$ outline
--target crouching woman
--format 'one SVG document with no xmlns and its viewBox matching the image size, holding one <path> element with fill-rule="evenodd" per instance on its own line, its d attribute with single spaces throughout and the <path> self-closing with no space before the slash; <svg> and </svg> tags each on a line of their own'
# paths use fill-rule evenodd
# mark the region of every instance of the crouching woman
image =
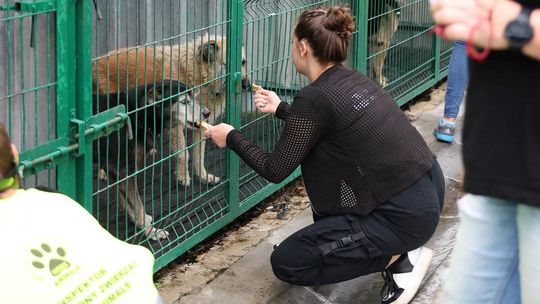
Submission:
<svg viewBox="0 0 540 304">
<path fill-rule="evenodd" d="M 339 6 L 326 9 L 313 9 L 302 13 L 292 35 L 292 60 L 298 72 L 306 76 L 312 82 L 297 93 L 291 105 L 281 101 L 273 91 L 259 90 L 254 97 L 255 106 L 264 113 L 270 113 L 285 121 L 284 129 L 272 153 L 264 151 L 227 123 L 211 126 L 204 133 L 220 147 L 229 147 L 257 172 L 270 181 L 276 183 L 284 181 L 300 164 L 306 189 L 312 205 L 314 223 L 292 234 L 276 247 L 271 257 L 272 270 L 279 279 L 297 285 L 312 285 L 336 283 L 376 272 L 382 272 L 385 282 L 381 294 L 383 303 L 407 303 L 413 298 L 430 263 L 432 255 L 431 250 L 423 246 L 430 238 L 437 227 L 444 197 L 444 178 L 440 166 L 422 138 L 390 96 L 367 77 L 342 65 L 346 58 L 349 41 L 355 27 L 354 19 L 348 8 Z"/>
</svg>

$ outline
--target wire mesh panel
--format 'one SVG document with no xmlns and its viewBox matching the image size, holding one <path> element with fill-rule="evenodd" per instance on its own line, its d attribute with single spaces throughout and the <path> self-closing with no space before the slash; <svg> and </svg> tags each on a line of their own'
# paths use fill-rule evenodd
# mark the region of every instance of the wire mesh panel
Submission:
<svg viewBox="0 0 540 304">
<path fill-rule="evenodd" d="M 56 130 L 56 67 L 55 63 L 56 35 L 56 17 L 54 8 L 47 9 L 35 12 L 29 11 L 22 11 L 16 8 L 15 1 L 7 0 L 0 0 L 0 121 L 6 125 L 12 140 L 22 153 L 22 159 L 27 159 L 25 152 L 29 151 L 58 138 Z M 56 187 L 56 177 L 54 168 L 50 168 L 35 175 L 27 175 L 24 181 L 24 186 L 28 187 L 38 185 Z"/>
<path fill-rule="evenodd" d="M 127 107 L 131 122 L 131 133 L 126 128 L 96 143 L 94 149 L 94 212 L 99 221 L 116 236 L 134 243 L 140 243 L 152 249 L 157 258 L 175 249 L 185 251 L 187 247 L 177 248 L 184 242 L 229 213 L 229 205 L 225 198 L 224 178 L 227 174 L 224 152 L 204 140 L 201 129 L 194 126 L 195 122 L 206 120 L 213 124 L 222 121 L 225 108 L 227 68 L 227 1 L 193 1 L 183 0 L 159 1 L 97 0 L 94 14 L 93 75 L 94 111 L 99 112 L 122 104 Z"/>
<path fill-rule="evenodd" d="M 410 93 L 416 89 L 425 90 L 425 84 L 431 85 L 435 76 L 439 71 L 435 68 L 436 39 L 430 31 L 432 24 L 431 16 L 429 10 L 429 2 L 425 0 L 368 0 L 369 12 L 367 23 L 368 33 L 368 75 L 376 82 L 387 90 L 401 105 L 413 97 Z M 409 94 L 408 98 L 404 98 L 406 94 Z M 421 92 L 416 91 L 416 95 Z"/>
<path fill-rule="evenodd" d="M 121 130 L 94 145 L 93 213 L 106 228 L 120 238 L 150 247 L 158 259 L 158 267 L 188 249 L 213 230 L 221 227 L 280 187 L 269 183 L 240 161 L 238 175 L 235 161 L 228 159 L 223 151 L 204 139 L 193 123 L 206 119 L 214 125 L 227 118 L 252 140 L 268 151 L 272 150 L 283 127 L 283 122 L 258 112 L 252 103 L 253 96 L 249 84 L 254 83 L 275 91 L 284 100 L 290 102 L 298 91 L 307 84 L 307 79 L 296 72 L 290 59 L 291 35 L 297 16 L 306 9 L 344 4 L 359 12 L 366 7 L 368 19 L 357 18 L 357 27 L 368 32 L 364 42 L 362 36 L 355 34 L 346 65 L 352 67 L 353 63 L 367 62 L 369 76 L 399 96 L 399 85 L 406 86 L 405 91 L 433 78 L 433 37 L 427 35 L 430 24 L 426 1 L 372 1 L 294 0 L 281 1 L 253 0 L 240 2 L 223 0 L 190 1 L 184 0 L 154 1 L 96 0 L 94 16 L 92 78 L 93 104 L 95 113 L 122 105 L 126 106 L 131 122 L 131 129 Z M 227 45 L 227 41 L 238 34 L 242 33 L 243 47 Z M 243 79 L 241 89 L 232 83 L 238 71 Z M 237 70 L 226 65 L 237 61 L 242 63 Z M 225 109 L 233 110 L 236 114 L 225 115 Z M 368 51 L 361 53 L 358 46 L 365 46 Z M 299 175 L 298 171 L 287 180 Z M 363 59 L 359 54 L 369 54 Z"/>
<path fill-rule="evenodd" d="M 450 59 L 451 54 L 454 43 L 455 42 L 444 40 L 442 40 L 440 48 L 440 60 L 439 67 L 440 65 L 440 70 L 447 70 L 449 65 Z"/>
</svg>

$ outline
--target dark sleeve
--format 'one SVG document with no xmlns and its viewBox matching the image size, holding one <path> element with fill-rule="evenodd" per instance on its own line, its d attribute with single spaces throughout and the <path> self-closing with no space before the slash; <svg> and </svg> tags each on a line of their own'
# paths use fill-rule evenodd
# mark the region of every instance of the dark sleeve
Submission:
<svg viewBox="0 0 540 304">
<path fill-rule="evenodd" d="M 227 137 L 227 146 L 237 153 L 243 160 L 259 174 L 269 181 L 275 183 L 279 183 L 289 176 L 300 164 L 308 154 L 313 147 L 326 132 L 329 127 L 333 122 L 335 114 L 327 98 L 316 89 L 308 87 L 302 90 L 295 98 L 290 108 L 289 113 L 285 121 L 285 126 L 273 152 L 265 152 L 261 148 L 250 141 L 240 132 L 236 130 L 231 131 Z"/>
<path fill-rule="evenodd" d="M 286 102 L 282 101 L 278 106 L 278 107 L 276 110 L 275 116 L 280 119 L 285 120 L 286 120 L 290 112 L 291 105 Z"/>
</svg>

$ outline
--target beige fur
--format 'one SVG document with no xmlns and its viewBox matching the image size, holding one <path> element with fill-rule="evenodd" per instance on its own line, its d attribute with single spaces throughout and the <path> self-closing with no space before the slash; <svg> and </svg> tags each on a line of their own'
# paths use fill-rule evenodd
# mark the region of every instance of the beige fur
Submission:
<svg viewBox="0 0 540 304">
<path fill-rule="evenodd" d="M 166 79 L 178 80 L 193 88 L 199 102 L 205 106 L 212 112 L 209 119 L 211 123 L 224 112 L 226 91 L 225 85 L 226 65 L 226 39 L 220 36 L 203 35 L 192 41 L 178 45 L 166 46 L 132 47 L 115 50 L 98 59 L 93 66 L 93 91 L 100 93 L 115 92 L 126 89 L 126 86 L 133 87 Z M 186 143 L 182 127 L 171 128 L 172 146 L 173 151 L 180 151 L 177 162 L 177 177 L 179 182 L 185 185 L 189 185 L 191 180 L 188 168 L 189 155 L 186 150 Z M 201 130 L 197 129 L 194 140 L 201 143 L 194 145 L 193 155 L 193 162 L 194 174 L 200 178 L 204 183 L 218 183 L 220 178 L 208 173 L 205 167 L 205 140 Z M 245 60 L 243 60 L 242 71 L 245 76 Z"/>
<path fill-rule="evenodd" d="M 376 82 L 382 87 L 388 86 L 388 79 L 383 74 L 383 68 L 392 39 L 398 28 L 399 20 L 399 15 L 392 11 L 381 17 L 379 30 L 370 37 L 368 42 L 370 54 L 375 54 L 373 60 L 372 73 Z"/>
</svg>

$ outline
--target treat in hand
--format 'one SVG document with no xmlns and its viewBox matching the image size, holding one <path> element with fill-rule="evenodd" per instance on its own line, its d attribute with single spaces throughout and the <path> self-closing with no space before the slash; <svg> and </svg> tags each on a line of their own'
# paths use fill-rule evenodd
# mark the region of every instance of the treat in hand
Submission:
<svg viewBox="0 0 540 304">
<path fill-rule="evenodd" d="M 204 121 L 199 121 L 201 122 L 195 122 L 194 125 L 195 127 L 199 128 L 203 127 L 204 129 L 208 129 L 210 125 Z"/>
<path fill-rule="evenodd" d="M 262 86 L 260 86 L 256 84 L 252 84 L 252 91 L 256 93 L 257 92 L 263 89 Z"/>
</svg>

